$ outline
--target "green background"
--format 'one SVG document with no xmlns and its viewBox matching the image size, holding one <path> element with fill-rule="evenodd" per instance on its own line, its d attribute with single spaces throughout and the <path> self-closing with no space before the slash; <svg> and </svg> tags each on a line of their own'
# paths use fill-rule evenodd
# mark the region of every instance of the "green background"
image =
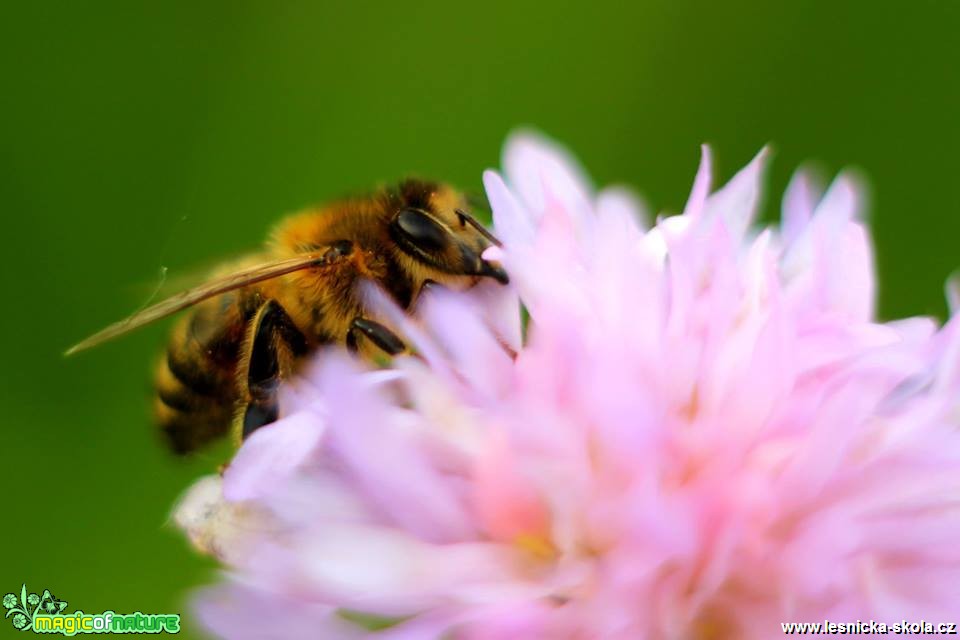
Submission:
<svg viewBox="0 0 960 640">
<path fill-rule="evenodd" d="M 942 282 L 959 265 L 960 199 L 957 195 L 960 3 L 943 2 L 637 2 L 629 7 L 607 2 L 487 3 L 472 5 L 431 0 L 405 3 L 102 2 L 8 3 L 0 16 L 0 179 L 4 257 L 1 387 L 3 499 L 0 592 L 49 588 L 75 610 L 184 611 L 188 589 L 213 577 L 212 563 L 196 557 L 166 521 L 171 504 L 193 478 L 216 467 L 223 456 L 211 453 L 187 462 L 172 459 L 157 445 L 149 420 L 149 366 L 164 338 L 162 324 L 69 361 L 59 355 L 68 344 L 139 307 L 147 298 L 163 265 L 172 277 L 257 246 L 268 226 L 286 211 L 413 172 L 479 190 L 481 170 L 496 165 L 502 140 L 515 125 L 534 125 L 572 147 L 599 182 L 622 181 L 638 186 L 655 209 L 677 211 L 685 200 L 703 140 L 715 145 L 718 178 L 726 179 L 768 141 L 776 148 L 765 215 L 775 217 L 781 191 L 796 164 L 812 159 L 829 175 L 847 164 L 862 168 L 872 184 L 872 220 L 878 247 L 882 317 L 944 313 Z"/>
</svg>

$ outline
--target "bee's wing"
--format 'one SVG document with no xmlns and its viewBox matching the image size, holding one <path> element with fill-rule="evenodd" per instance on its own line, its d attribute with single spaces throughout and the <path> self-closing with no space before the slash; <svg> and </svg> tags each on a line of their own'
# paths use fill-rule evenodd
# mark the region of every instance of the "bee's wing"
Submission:
<svg viewBox="0 0 960 640">
<path fill-rule="evenodd" d="M 183 291 L 111 325 L 66 350 L 65 355 L 70 356 L 132 331 L 149 323 L 170 315 L 219 294 L 259 282 L 322 264 L 323 260 L 322 253 L 312 252 L 294 257 L 258 264 L 214 279 L 194 288 Z"/>
<path fill-rule="evenodd" d="M 219 275 L 226 272 L 223 265 L 237 264 L 234 269 L 255 264 L 253 260 L 236 264 L 237 256 L 233 255 L 224 255 L 219 257 L 192 263 L 187 267 L 168 271 L 166 267 L 161 267 L 157 276 L 132 283 L 124 287 L 122 291 L 133 296 L 150 296 L 150 300 L 143 307 L 147 307 L 154 299 L 163 299 L 181 291 L 200 285 L 210 280 L 212 274 Z M 261 263 L 266 259 L 262 254 L 257 257 Z"/>
</svg>

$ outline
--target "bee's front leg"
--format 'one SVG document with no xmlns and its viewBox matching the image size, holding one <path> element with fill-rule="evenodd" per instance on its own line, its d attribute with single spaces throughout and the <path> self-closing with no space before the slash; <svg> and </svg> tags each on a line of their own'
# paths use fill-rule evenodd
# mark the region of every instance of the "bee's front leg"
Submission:
<svg viewBox="0 0 960 640">
<path fill-rule="evenodd" d="M 352 322 L 345 341 L 349 350 L 356 352 L 358 348 L 357 337 L 362 336 L 368 339 L 391 357 L 405 351 L 406 346 L 402 339 L 385 326 L 372 320 L 358 316 Z"/>
<path fill-rule="evenodd" d="M 281 379 L 290 372 L 294 359 L 306 352 L 306 340 L 281 305 L 274 300 L 268 300 L 258 310 L 248 327 L 238 379 L 241 404 L 237 419 L 240 440 L 260 427 L 275 421 L 279 414 L 277 394 Z"/>
</svg>

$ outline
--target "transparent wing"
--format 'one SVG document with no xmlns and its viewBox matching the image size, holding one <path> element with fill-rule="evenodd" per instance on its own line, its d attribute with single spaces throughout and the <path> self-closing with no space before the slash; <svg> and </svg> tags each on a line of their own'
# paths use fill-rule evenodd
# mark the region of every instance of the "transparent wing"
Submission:
<svg viewBox="0 0 960 640">
<path fill-rule="evenodd" d="M 211 280 L 194 288 L 180 292 L 107 327 L 66 350 L 65 355 L 70 356 L 98 345 L 135 330 L 149 323 L 173 314 L 214 296 L 255 283 L 274 278 L 297 271 L 324 264 L 323 251 L 299 255 L 295 257 L 257 264 Z"/>
<path fill-rule="evenodd" d="M 223 265 L 232 265 L 234 270 L 247 266 L 264 262 L 268 258 L 264 255 L 249 254 L 251 258 L 258 259 L 242 262 L 238 262 L 237 254 L 231 254 L 192 263 L 188 266 L 169 269 L 165 266 L 160 266 L 158 272 L 154 277 L 131 283 L 123 287 L 122 291 L 134 298 L 138 296 L 151 297 L 144 307 L 148 306 L 155 300 L 164 299 L 174 294 L 197 286 L 210 280 L 211 274 L 215 276 L 226 272 Z"/>
</svg>

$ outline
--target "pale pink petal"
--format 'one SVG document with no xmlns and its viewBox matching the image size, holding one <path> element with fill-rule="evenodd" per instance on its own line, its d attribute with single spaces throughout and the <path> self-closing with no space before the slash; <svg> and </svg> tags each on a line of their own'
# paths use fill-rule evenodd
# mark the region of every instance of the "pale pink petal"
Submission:
<svg viewBox="0 0 960 640">
<path fill-rule="evenodd" d="M 701 145 L 701 159 L 692 189 L 684 209 L 684 215 L 692 218 L 696 218 L 700 216 L 706 203 L 712 180 L 712 167 L 711 152 L 708 145 Z"/>
<path fill-rule="evenodd" d="M 507 187 L 498 173 L 488 170 L 483 173 L 484 186 L 492 209 L 495 232 L 500 240 L 507 246 L 521 246 L 532 241 L 536 225 L 536 219 L 532 217 L 525 207 L 521 205 Z"/>
<path fill-rule="evenodd" d="M 287 596 L 258 589 L 251 586 L 235 584 L 230 586 L 211 588 L 199 593 L 194 605 L 198 618 L 205 627 L 218 637 L 228 640 L 261 640 L 267 638 L 278 640 L 293 640 L 305 638 L 338 638 L 344 640 L 359 640 L 367 636 L 364 630 L 338 616 L 334 607 L 321 603 L 305 603 L 295 596 Z"/>
<path fill-rule="evenodd" d="M 791 245 L 809 223 L 813 215 L 814 209 L 820 198 L 820 193 L 814 185 L 813 177 L 806 171 L 796 171 L 792 178 L 784 195 L 782 207 L 782 234 L 785 245 Z"/>
<path fill-rule="evenodd" d="M 224 498 L 230 501 L 240 501 L 261 497 L 279 485 L 314 455 L 325 433 L 325 420 L 317 412 L 302 411 L 259 429 L 249 436 L 224 473 Z"/>
<path fill-rule="evenodd" d="M 745 168 L 740 171 L 722 188 L 709 197 L 703 207 L 705 216 L 720 216 L 734 238 L 740 239 L 753 221 L 758 209 L 761 191 L 761 182 L 770 152 L 768 148 L 763 148 Z M 709 157 L 705 155 L 705 163 L 709 162 Z M 708 163 L 705 170 L 709 171 Z"/>
<path fill-rule="evenodd" d="M 517 132 L 510 136 L 504 146 L 503 163 L 508 183 L 537 220 L 546 210 L 551 197 L 567 212 L 577 218 L 586 217 L 591 210 L 590 200 L 592 189 L 588 178 L 573 156 L 548 139 L 534 132 Z"/>
<path fill-rule="evenodd" d="M 450 356 L 451 363 L 470 386 L 478 391 L 499 396 L 504 393 L 512 382 L 513 347 L 507 342 L 508 350 L 484 322 L 480 308 L 471 304 L 464 304 L 464 298 L 452 292 L 438 289 L 428 294 L 419 309 L 437 342 Z M 519 337 L 512 331 L 512 340 Z M 518 323 L 520 313 L 516 313 Z"/>
<path fill-rule="evenodd" d="M 945 285 L 945 291 L 951 314 L 955 314 L 960 308 L 960 277 L 954 273 L 947 281 Z"/>
<path fill-rule="evenodd" d="M 596 213 L 598 217 L 613 216 L 620 218 L 631 219 L 642 228 L 649 228 L 651 218 L 648 207 L 639 194 L 626 187 L 618 186 L 605 188 L 598 193 L 596 199 Z"/>
<path fill-rule="evenodd" d="M 416 416 L 387 403 L 384 397 L 364 386 L 356 375 L 344 375 L 333 367 L 321 382 L 330 393 L 328 449 L 330 458 L 342 471 L 342 476 L 352 483 L 381 517 L 397 526 L 434 541 L 472 538 L 475 527 L 469 518 L 464 498 L 450 484 L 442 482 L 442 471 L 433 467 L 425 451 L 419 446 L 420 436 Z"/>
<path fill-rule="evenodd" d="M 295 585 L 307 598 L 335 602 L 347 609 L 385 616 L 408 616 L 429 608 L 441 592 L 447 598 L 469 599 L 471 590 L 486 584 L 509 584 L 513 553 L 492 544 L 466 543 L 440 545 L 430 544 L 389 527 L 349 525 L 330 523 L 296 539 L 296 554 L 291 554 L 289 549 L 275 544 L 261 546 L 259 555 L 251 561 L 248 569 L 269 583 Z"/>
<path fill-rule="evenodd" d="M 488 535 L 494 539 L 511 543 L 524 539 L 541 541 L 544 546 L 549 545 L 549 515 L 546 504 L 536 487 L 523 473 L 520 466 L 502 437 L 495 437 L 490 443 L 488 450 L 481 455 L 477 463 L 474 478 L 474 501 L 478 517 Z"/>
</svg>

